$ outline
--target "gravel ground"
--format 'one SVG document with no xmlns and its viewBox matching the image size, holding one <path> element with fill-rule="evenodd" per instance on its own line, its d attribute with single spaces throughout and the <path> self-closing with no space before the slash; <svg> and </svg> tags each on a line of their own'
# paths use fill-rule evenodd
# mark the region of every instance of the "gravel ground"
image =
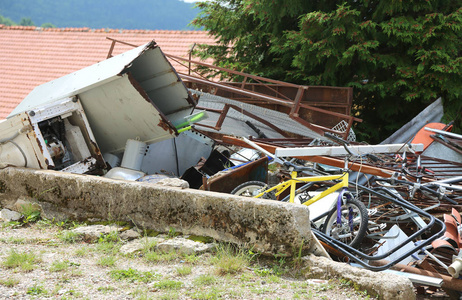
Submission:
<svg viewBox="0 0 462 300">
<path fill-rule="evenodd" d="M 280 260 L 256 261 L 235 272 L 219 272 L 221 265 L 216 263 L 216 254 L 206 253 L 199 256 L 182 256 L 175 254 L 167 259 L 156 260 L 141 253 L 127 256 L 118 252 L 121 242 L 98 242 L 94 243 L 70 242 L 64 238 L 67 231 L 61 227 L 45 221 L 23 225 L 15 225 L 11 223 L 1 223 L 0 234 L 0 299 L 193 299 L 375 299 L 360 291 L 356 291 L 353 284 L 335 279 L 327 280 L 306 279 Z M 17 257 L 29 257 L 32 261 L 28 264 L 13 265 L 21 259 Z"/>
</svg>

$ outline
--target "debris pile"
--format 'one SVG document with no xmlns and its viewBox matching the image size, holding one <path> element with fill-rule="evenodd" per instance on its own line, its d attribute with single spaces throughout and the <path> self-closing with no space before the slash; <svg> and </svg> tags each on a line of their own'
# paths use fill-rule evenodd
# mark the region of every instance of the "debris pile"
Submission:
<svg viewBox="0 0 462 300">
<path fill-rule="evenodd" d="M 415 128 L 410 125 L 385 141 L 384 145 L 366 145 L 355 142 L 352 124 L 361 120 L 351 117 L 352 91 L 348 88 L 299 86 L 271 80 L 261 84 L 262 79 L 243 74 L 259 83 L 237 83 L 216 82 L 176 72 L 154 41 L 143 46 L 38 87 L 0 124 L 2 150 L 0 160 L 3 165 L 104 176 L 113 179 L 165 184 L 287 202 L 309 206 L 312 230 L 331 258 L 376 271 L 398 270 L 399 275 L 407 274 L 423 294 L 440 288 L 462 292 L 461 218 L 462 202 L 462 136 L 451 132 L 452 126 L 436 120 Z M 403 134 L 418 130 L 403 141 Z"/>
</svg>

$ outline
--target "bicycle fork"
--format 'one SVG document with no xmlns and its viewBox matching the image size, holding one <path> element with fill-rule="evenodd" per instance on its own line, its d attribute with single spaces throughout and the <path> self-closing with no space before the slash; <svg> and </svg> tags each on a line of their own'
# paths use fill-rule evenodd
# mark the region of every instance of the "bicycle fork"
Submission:
<svg viewBox="0 0 462 300">
<path fill-rule="evenodd" d="M 344 200 L 344 194 L 346 197 L 351 199 L 351 194 L 348 192 L 346 187 L 343 188 L 342 188 L 338 196 L 337 203 L 337 228 L 341 229 L 340 228 L 342 225 L 342 206 L 343 204 L 347 205 L 347 199 Z M 350 230 L 353 234 L 353 209 L 350 207 L 348 207 L 348 224 L 350 228 Z"/>
</svg>

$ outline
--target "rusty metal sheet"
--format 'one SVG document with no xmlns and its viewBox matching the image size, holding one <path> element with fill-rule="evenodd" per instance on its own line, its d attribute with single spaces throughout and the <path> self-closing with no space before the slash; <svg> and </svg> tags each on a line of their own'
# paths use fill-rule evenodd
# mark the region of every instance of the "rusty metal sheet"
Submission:
<svg viewBox="0 0 462 300">
<path fill-rule="evenodd" d="M 240 167 L 223 172 L 221 172 L 210 178 L 207 182 L 207 187 L 203 186 L 199 189 L 204 189 L 212 191 L 220 192 L 229 193 L 238 185 L 247 181 L 258 181 L 267 182 L 268 160 L 266 157 L 257 160 L 249 163 Z"/>
</svg>

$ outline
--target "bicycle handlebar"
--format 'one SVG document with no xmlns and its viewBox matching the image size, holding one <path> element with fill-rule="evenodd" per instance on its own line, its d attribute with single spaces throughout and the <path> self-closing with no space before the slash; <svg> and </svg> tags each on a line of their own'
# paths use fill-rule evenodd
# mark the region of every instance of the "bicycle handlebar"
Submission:
<svg viewBox="0 0 462 300">
<path fill-rule="evenodd" d="M 331 133 L 325 131 L 324 136 L 330 139 L 338 144 L 343 146 L 349 155 L 354 156 L 354 155 L 348 147 L 349 146 L 349 142 Z"/>
</svg>

